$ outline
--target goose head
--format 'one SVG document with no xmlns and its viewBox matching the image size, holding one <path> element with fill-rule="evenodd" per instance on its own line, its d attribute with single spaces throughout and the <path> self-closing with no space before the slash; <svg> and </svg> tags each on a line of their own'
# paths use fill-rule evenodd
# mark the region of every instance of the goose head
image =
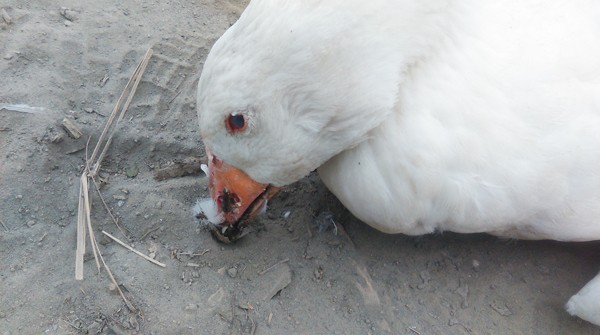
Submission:
<svg viewBox="0 0 600 335">
<path fill-rule="evenodd" d="M 209 189 L 218 213 L 217 225 L 222 228 L 236 227 L 260 211 L 264 204 L 279 188 L 299 180 L 339 153 L 356 145 L 370 136 L 370 132 L 390 114 L 395 104 L 399 78 L 403 65 L 403 54 L 389 45 L 390 37 L 385 24 L 368 22 L 356 9 L 307 3 L 287 2 L 277 6 L 269 5 L 270 1 L 253 1 L 238 21 L 215 43 L 207 58 L 199 80 L 197 102 L 201 136 L 209 159 Z M 236 228 L 231 234 L 240 233 Z"/>
</svg>

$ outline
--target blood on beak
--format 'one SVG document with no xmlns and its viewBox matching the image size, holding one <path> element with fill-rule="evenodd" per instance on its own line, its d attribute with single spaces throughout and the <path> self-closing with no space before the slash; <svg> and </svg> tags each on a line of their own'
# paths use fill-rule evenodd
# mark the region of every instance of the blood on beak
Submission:
<svg viewBox="0 0 600 335">
<path fill-rule="evenodd" d="M 211 196 L 217 207 L 218 213 L 225 221 L 220 225 L 229 226 L 239 225 L 240 221 L 245 221 L 250 219 L 261 211 L 267 200 L 277 192 L 278 188 L 265 184 L 259 183 L 250 178 L 247 174 L 240 170 L 223 162 L 207 150 L 208 161 L 209 165 L 209 187 Z"/>
</svg>

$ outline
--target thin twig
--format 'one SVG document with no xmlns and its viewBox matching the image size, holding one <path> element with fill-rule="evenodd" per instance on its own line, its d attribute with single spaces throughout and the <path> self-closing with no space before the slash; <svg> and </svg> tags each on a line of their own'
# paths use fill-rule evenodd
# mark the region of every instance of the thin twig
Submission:
<svg viewBox="0 0 600 335">
<path fill-rule="evenodd" d="M 85 212 L 85 216 L 88 233 L 92 247 L 94 257 L 97 267 L 99 274 L 101 270 L 99 262 L 98 255 L 100 253 L 92 226 L 91 221 L 91 201 L 89 197 L 89 186 L 87 176 L 86 178 L 82 178 L 85 192 L 83 192 Z"/>
<path fill-rule="evenodd" d="M 408 329 L 415 333 L 419 335 L 421 335 L 421 333 L 419 333 L 416 329 L 416 327 L 408 327 Z"/>
<path fill-rule="evenodd" d="M 88 158 L 87 150 L 90 138 L 86 144 L 86 166 L 81 176 L 80 183 L 80 192 L 78 214 L 76 262 L 75 268 L 76 272 L 75 276 L 77 280 L 83 280 L 83 258 L 85 251 L 85 245 L 86 225 L 89 233 L 98 270 L 100 270 L 98 258 L 99 250 L 94 235 L 91 224 L 91 204 L 89 200 L 89 178 L 92 179 L 97 174 L 104 156 L 109 146 L 117 124 L 121 120 L 131 101 L 151 56 L 153 52 L 152 49 L 148 49 L 142 60 L 138 65 L 122 93 L 107 122 L 100 136 L 92 153 L 91 157 Z M 113 128 L 113 123 L 120 110 L 120 114 Z M 108 139 L 105 138 L 112 127 L 112 132 L 108 135 Z M 125 103 L 122 102 L 126 99 Z"/>
<path fill-rule="evenodd" d="M 86 167 L 87 171 L 89 167 L 89 156 L 88 154 L 89 144 L 91 140 L 91 136 L 88 136 L 88 138 L 86 142 L 85 149 L 85 153 Z"/>
<path fill-rule="evenodd" d="M 110 269 L 106 263 L 102 255 L 100 253 L 99 255 L 101 260 L 111 280 L 117 289 L 120 295 L 127 306 L 132 312 L 136 312 L 137 310 L 126 297 L 122 291 L 118 283 L 114 277 Z"/>
<path fill-rule="evenodd" d="M 6 226 L 4 222 L 0 219 L 0 223 L 7 232 L 9 231 L 8 227 Z"/>
<path fill-rule="evenodd" d="M 182 252 L 177 252 L 178 256 L 182 255 L 189 256 L 192 258 L 196 256 L 202 256 L 207 253 L 211 251 L 210 249 L 206 249 L 200 253 Z"/>
<path fill-rule="evenodd" d="M 77 153 L 85 149 L 85 147 L 81 147 L 81 148 L 74 149 L 67 152 L 65 154 L 69 155 L 72 154 Z"/>
<path fill-rule="evenodd" d="M 62 321 L 69 325 L 73 328 L 78 331 L 80 331 L 84 328 L 80 327 L 76 326 L 76 325 L 69 321 L 64 319 L 61 319 L 61 321 Z"/>
<path fill-rule="evenodd" d="M 172 99 L 170 100 L 168 104 L 170 104 L 178 97 L 181 92 L 181 90 L 177 92 L 176 93 Z"/>
<path fill-rule="evenodd" d="M 247 314 L 247 316 L 250 320 L 252 324 L 250 335 L 254 335 L 256 330 L 256 325 L 254 321 L 251 317 L 248 316 L 248 312 L 246 312 Z"/>
<path fill-rule="evenodd" d="M 153 263 L 162 267 L 166 267 L 166 265 L 151 258 L 136 250 L 130 246 L 121 241 L 109 233 L 103 230 L 102 233 L 104 234 L 122 246 L 138 255 L 139 256 Z"/>
<path fill-rule="evenodd" d="M 80 179 L 80 186 L 79 199 L 77 221 L 77 241 L 76 252 L 75 275 L 75 280 L 83 280 L 83 268 L 85 249 L 86 226 L 85 223 L 85 212 L 83 198 L 83 183 Z M 81 180 L 85 177 L 82 175 Z"/>
<path fill-rule="evenodd" d="M 148 49 L 142 60 L 138 65 L 117 102 L 98 140 L 91 157 L 92 165 L 87 167 L 90 168 L 90 175 L 95 176 L 99 170 L 103 159 L 112 141 L 112 139 L 118 124 L 122 119 L 131 101 L 151 56 L 153 52 L 153 49 Z M 117 115 L 118 114 L 117 122 L 114 122 Z M 108 134 L 111 129 L 113 130 Z"/>
<path fill-rule="evenodd" d="M 101 192 L 98 184 L 95 178 L 96 177 L 91 177 L 91 181 L 92 180 L 96 190 L 105 208 L 112 220 L 115 224 L 119 230 L 123 237 L 128 238 L 123 229 L 119 224 L 117 219 L 115 218 L 107 204 Z"/>
<path fill-rule="evenodd" d="M 160 226 L 154 228 L 149 230 L 143 235 L 142 236 L 139 240 L 141 241 L 142 240 L 148 235 L 153 232 L 161 228 L 160 227 Z"/>
<path fill-rule="evenodd" d="M 259 271 L 259 275 L 262 275 L 271 270 L 277 266 L 284 263 L 289 262 L 289 258 L 287 258 L 278 262 L 266 269 L 260 272 Z"/>
</svg>

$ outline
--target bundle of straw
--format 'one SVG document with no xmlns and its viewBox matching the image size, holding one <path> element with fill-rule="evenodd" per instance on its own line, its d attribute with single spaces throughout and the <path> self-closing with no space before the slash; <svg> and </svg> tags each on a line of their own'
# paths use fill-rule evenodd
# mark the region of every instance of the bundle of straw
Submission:
<svg viewBox="0 0 600 335">
<path fill-rule="evenodd" d="M 100 264 L 101 262 L 116 288 L 126 304 L 131 311 L 136 311 L 136 308 L 131 304 L 122 291 L 105 261 L 101 253 L 92 227 L 91 216 L 91 205 L 89 184 L 94 184 L 105 206 L 114 222 L 118 225 L 117 221 L 102 198 L 96 178 L 100 169 L 103 159 L 111 143 L 118 126 L 131 102 L 143 74 L 153 53 L 153 49 L 148 49 L 144 56 L 134 71 L 108 119 L 106 124 L 95 146 L 91 156 L 88 158 L 86 149 L 86 165 L 80 179 L 79 205 L 78 209 L 77 226 L 77 244 L 76 253 L 75 276 L 75 280 L 83 280 L 83 269 L 84 257 L 86 246 L 86 231 L 87 231 L 98 271 L 99 273 L 101 269 Z"/>
</svg>

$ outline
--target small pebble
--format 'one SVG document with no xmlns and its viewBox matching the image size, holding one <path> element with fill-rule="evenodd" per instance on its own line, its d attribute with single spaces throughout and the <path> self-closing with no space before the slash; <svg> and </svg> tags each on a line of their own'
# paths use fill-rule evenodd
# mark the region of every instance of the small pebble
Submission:
<svg viewBox="0 0 600 335">
<path fill-rule="evenodd" d="M 131 166 L 126 169 L 126 173 L 127 177 L 131 178 L 135 178 L 138 174 L 139 172 L 139 168 L 135 165 L 133 166 Z"/>
<path fill-rule="evenodd" d="M 7 60 L 11 60 L 14 56 L 13 54 L 9 53 L 8 53 L 4 55 L 3 58 L 3 59 Z"/>
<path fill-rule="evenodd" d="M 13 22 L 12 18 L 10 16 L 7 11 L 3 8 L 0 11 L 0 15 L 5 23 L 9 25 L 11 25 Z"/>
<path fill-rule="evenodd" d="M 196 304 L 188 304 L 185 308 L 186 311 L 193 311 L 198 309 L 198 305 Z"/>
<path fill-rule="evenodd" d="M 75 21 L 77 18 L 77 12 L 69 8 L 63 7 L 61 7 L 60 11 L 60 15 L 64 17 L 68 22 Z"/>
<path fill-rule="evenodd" d="M 227 274 L 232 278 L 235 278 L 237 274 L 237 269 L 235 268 L 231 268 L 227 270 Z"/>
</svg>

